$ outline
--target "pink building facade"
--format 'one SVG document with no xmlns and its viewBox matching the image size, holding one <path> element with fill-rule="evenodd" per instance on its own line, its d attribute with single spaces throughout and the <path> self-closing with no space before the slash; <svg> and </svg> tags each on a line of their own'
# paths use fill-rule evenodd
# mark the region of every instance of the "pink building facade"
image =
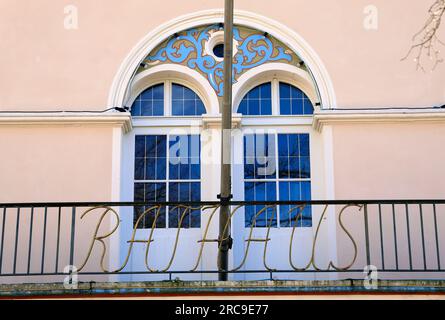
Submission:
<svg viewBox="0 0 445 320">
<path fill-rule="evenodd" d="M 2 230 L 2 283 L 63 281 L 61 273 L 68 264 L 89 273 L 81 277 L 106 281 L 167 280 L 172 274 L 130 274 L 134 271 L 216 270 L 216 244 L 201 240 L 218 238 L 218 209 L 191 210 L 182 217 L 181 209 L 154 209 L 139 228 L 134 223 L 146 207 L 105 205 L 111 202 L 218 201 L 220 177 L 221 59 L 218 49 L 224 34 L 222 1 L 170 1 L 167 6 L 150 1 L 0 1 L 0 55 L 0 218 Z M 424 23 L 429 3 L 392 1 L 322 1 L 278 0 L 274 2 L 238 0 L 235 4 L 235 16 L 232 156 L 234 201 L 287 201 L 346 200 L 339 204 L 313 204 L 292 214 L 291 207 L 267 208 L 257 222 L 247 219 L 254 216 L 245 205 L 232 211 L 230 269 L 289 271 L 272 275 L 274 279 L 339 279 L 352 276 L 339 271 L 361 270 L 370 265 L 384 271 L 380 277 L 391 279 L 444 279 L 445 248 L 445 209 L 443 203 L 414 201 L 445 199 L 445 108 L 445 73 L 443 63 L 430 72 L 431 61 L 425 57 L 425 72 L 416 69 L 413 55 L 403 61 L 414 35 Z M 249 137 L 269 137 L 263 164 L 254 146 L 251 176 L 247 153 Z M 183 136 L 190 144 L 186 158 L 197 162 L 173 164 L 172 160 L 185 157 L 170 150 Z M 106 209 L 80 204 L 73 213 L 72 206 L 27 206 L 23 203 L 60 203 L 64 202 L 104 203 Z M 182 279 L 215 279 L 216 274 L 174 274 Z M 261 273 L 233 274 L 232 280 L 265 278 Z M 272 172 L 258 173 L 257 169 L 273 163 Z M 193 151 L 193 137 L 199 137 L 198 154 Z M 76 245 L 70 246 L 74 220 Z M 399 274 L 397 270 L 418 269 L 415 273 Z M 104 275 L 92 274 L 97 271 L 120 271 Z M 443 27 L 437 37 L 445 39 Z M 316 273 L 317 269 L 333 271 L 329 273 Z M 291 273 L 301 268 L 311 272 Z M 380 200 L 368 205 L 365 200 Z M 294 214 L 301 210 L 300 221 Z"/>
</svg>

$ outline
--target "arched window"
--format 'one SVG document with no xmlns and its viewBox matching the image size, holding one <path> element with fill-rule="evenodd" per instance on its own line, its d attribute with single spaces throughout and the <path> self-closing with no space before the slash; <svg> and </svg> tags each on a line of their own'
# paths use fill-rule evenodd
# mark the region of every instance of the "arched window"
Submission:
<svg viewBox="0 0 445 320">
<path fill-rule="evenodd" d="M 306 94 L 298 88 L 290 84 L 283 82 L 278 82 L 278 88 L 271 83 L 273 82 L 267 82 L 253 88 L 244 96 L 239 105 L 238 112 L 244 115 L 253 116 L 265 116 L 274 114 L 273 105 L 279 106 L 276 111 L 277 114 L 284 115 L 313 115 L 313 107 L 312 103 Z"/>
<path fill-rule="evenodd" d="M 176 202 L 201 201 L 201 149 L 200 134 L 180 133 L 171 131 L 165 128 L 157 130 L 141 124 L 134 138 L 134 202 Z M 195 116 L 200 116 L 206 112 L 204 104 L 197 94 L 192 90 L 180 84 L 166 81 L 165 82 L 151 86 L 140 93 L 132 104 L 131 113 L 135 120 L 141 119 L 143 122 L 145 117 L 161 116 L 170 115 L 171 121 L 175 121 L 174 117 Z M 178 228 L 184 211 L 179 208 L 162 208 L 155 224 L 153 211 L 145 215 L 137 228 L 152 228 L 153 224 L 157 228 Z M 200 210 L 192 210 L 182 220 L 181 228 L 199 228 L 201 223 Z M 150 207 L 143 206 L 134 208 L 134 222 Z M 176 124 L 174 128 L 181 131 L 181 127 Z"/>
<path fill-rule="evenodd" d="M 259 116 L 249 123 L 249 132 L 244 133 L 243 140 L 244 201 L 288 201 L 311 200 L 310 125 L 303 120 L 313 113 L 313 105 L 307 95 L 300 89 L 293 85 L 277 79 L 263 83 L 252 88 L 245 94 L 238 107 L 238 112 L 245 116 Z M 245 212 L 245 227 L 266 227 L 270 225 L 274 227 L 295 227 L 297 210 L 290 210 L 291 206 L 280 206 L 275 214 L 274 208 L 269 208 L 257 217 L 254 217 L 264 206 L 247 206 Z M 312 225 L 311 218 L 311 208 L 307 207 L 298 221 L 297 227 L 308 227 Z M 283 115 L 287 116 L 285 123 L 281 121 L 277 122 L 272 116 Z"/>
<path fill-rule="evenodd" d="M 136 97 L 131 108 L 131 113 L 133 117 L 142 116 L 162 116 L 166 115 L 179 116 L 199 116 L 206 113 L 206 110 L 204 104 L 198 95 L 192 90 L 178 83 L 173 83 L 167 82 L 152 86 L 146 89 Z M 171 95 L 165 96 L 167 92 L 171 92 Z M 171 111 L 169 108 L 171 105 Z"/>
</svg>

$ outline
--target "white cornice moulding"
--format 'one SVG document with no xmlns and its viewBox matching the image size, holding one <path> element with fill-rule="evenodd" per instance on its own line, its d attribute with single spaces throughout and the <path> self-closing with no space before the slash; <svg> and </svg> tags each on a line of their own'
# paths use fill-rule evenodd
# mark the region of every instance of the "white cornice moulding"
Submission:
<svg viewBox="0 0 445 320">
<path fill-rule="evenodd" d="M 321 132 L 324 125 L 345 124 L 383 123 L 395 123 L 418 122 L 445 122 L 445 110 L 439 109 L 438 110 L 430 109 L 426 111 L 421 109 L 406 109 L 396 110 L 393 109 L 389 110 L 357 110 L 353 111 L 345 110 L 330 110 L 315 112 L 314 117 L 313 128 L 320 132 Z"/>
<path fill-rule="evenodd" d="M 68 126 L 72 125 L 99 126 L 108 126 L 113 127 L 118 126 L 122 128 L 125 134 L 126 133 L 132 130 L 131 113 L 118 113 L 114 112 L 106 113 L 72 113 L 68 112 L 58 113 L 37 113 L 30 112 L 28 113 L 6 113 L 0 114 L 0 126 L 27 126 L 31 125 L 38 126 L 46 126 L 57 125 Z"/>
</svg>

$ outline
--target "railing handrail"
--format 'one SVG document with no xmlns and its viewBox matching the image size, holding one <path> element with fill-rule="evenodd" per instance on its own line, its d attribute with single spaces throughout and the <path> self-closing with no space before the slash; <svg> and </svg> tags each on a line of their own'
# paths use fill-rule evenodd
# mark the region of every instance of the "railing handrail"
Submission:
<svg viewBox="0 0 445 320">
<path fill-rule="evenodd" d="M 304 205 L 326 205 L 367 204 L 445 204 L 445 199 L 383 199 L 379 200 L 373 199 L 349 199 L 347 200 L 321 200 L 299 201 L 236 201 L 238 200 L 229 201 L 228 204 L 232 206 L 245 205 Z M 99 202 L 95 201 L 89 202 L 34 202 L 12 203 L 0 203 L 0 208 L 31 207 L 77 207 L 100 206 L 176 206 L 180 205 L 184 206 L 203 205 L 220 205 L 221 201 L 215 200 L 217 201 L 191 201 L 169 202 L 134 202 L 130 201 L 112 202 Z"/>
</svg>

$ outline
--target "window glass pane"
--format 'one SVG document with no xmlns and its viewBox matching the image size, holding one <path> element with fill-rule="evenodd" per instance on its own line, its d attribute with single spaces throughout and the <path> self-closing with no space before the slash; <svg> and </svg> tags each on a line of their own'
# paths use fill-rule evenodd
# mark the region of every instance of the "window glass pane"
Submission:
<svg viewBox="0 0 445 320">
<path fill-rule="evenodd" d="M 248 179 L 257 179 L 276 178 L 275 140 L 275 135 L 271 134 L 256 134 L 254 135 L 245 135 L 244 140 L 244 176 Z"/>
<path fill-rule="evenodd" d="M 173 202 L 190 201 L 200 201 L 201 197 L 200 184 L 199 182 L 175 182 L 173 183 L 169 183 L 169 201 Z M 200 228 L 200 209 L 191 211 L 185 208 L 181 207 L 175 207 L 171 206 L 169 209 L 169 228 L 178 228 L 179 224 L 181 225 L 181 228 Z"/>
<path fill-rule="evenodd" d="M 309 227 L 312 225 L 311 218 L 311 206 L 305 206 L 303 211 L 301 211 L 301 207 L 293 205 L 280 205 L 280 227 L 286 227 L 295 226 L 295 223 L 298 222 L 297 227 Z M 310 182 L 306 181 L 301 182 L 279 182 L 280 197 L 280 201 L 296 201 L 311 200 Z"/>
<path fill-rule="evenodd" d="M 309 134 L 300 134 L 299 137 L 299 145 L 300 155 L 303 156 L 310 156 L 309 147 Z"/>
<path fill-rule="evenodd" d="M 188 202 L 193 201 L 199 202 L 201 198 L 201 189 L 199 181 L 190 181 L 191 179 L 200 180 L 200 135 L 169 135 L 168 142 L 169 151 L 167 155 L 167 135 L 161 135 L 135 136 L 135 180 L 150 180 L 154 182 L 135 182 L 134 188 L 134 200 L 139 202 L 156 201 Z M 200 210 L 186 211 L 182 208 L 170 208 L 168 220 L 170 229 L 178 227 L 182 214 L 185 214 L 181 226 L 185 228 L 195 228 L 200 227 Z M 155 217 L 154 212 L 144 217 L 138 228 L 151 228 Z M 166 209 L 163 207 L 160 218 L 156 221 L 156 227 L 166 227 Z M 135 221 L 149 206 L 135 207 L 134 215 Z M 179 180 L 168 184 L 169 190 L 167 198 L 165 180 Z M 169 176 L 167 176 L 167 159 L 169 163 Z"/>
<path fill-rule="evenodd" d="M 245 115 L 272 115 L 271 88 L 271 83 L 269 82 L 258 86 L 250 90 L 245 96 L 240 103 L 238 109 L 238 113 Z"/>
<path fill-rule="evenodd" d="M 306 206 L 303 212 L 303 218 L 301 224 L 302 227 L 311 227 L 312 225 L 312 210 L 311 206 Z M 311 183 L 308 181 L 303 181 L 305 182 L 301 182 L 301 200 L 311 200 Z"/>
<path fill-rule="evenodd" d="M 172 115 L 177 116 L 195 116 L 205 114 L 206 112 L 204 105 L 202 101 L 196 93 L 190 89 L 178 84 L 172 84 Z"/>
<path fill-rule="evenodd" d="M 147 89 L 142 92 L 135 100 L 131 108 L 131 112 L 132 116 L 160 116 L 164 115 L 164 84 L 158 84 Z"/>
<path fill-rule="evenodd" d="M 280 115 L 308 115 L 313 114 L 313 106 L 309 99 L 303 91 L 296 87 L 286 83 L 280 82 L 279 86 L 280 104 Z"/>
<path fill-rule="evenodd" d="M 305 133 L 299 134 L 278 134 L 278 154 L 280 155 L 278 159 L 279 175 L 279 201 L 292 201 L 311 200 L 311 181 L 294 181 L 297 179 L 310 179 L 309 135 Z M 298 227 L 309 227 L 312 225 L 311 216 L 311 209 L 308 205 L 303 212 L 296 206 L 286 205 L 282 205 L 279 210 L 280 214 L 280 227 L 290 227 L 295 225 L 295 219 L 300 212 L 302 214 L 298 219 Z"/>
<path fill-rule="evenodd" d="M 310 178 L 310 168 L 309 145 L 309 134 L 280 134 L 278 137 L 279 144 L 278 145 L 278 152 L 280 156 L 278 160 L 279 172 L 279 178 Z"/>
<path fill-rule="evenodd" d="M 166 201 L 166 183 L 135 183 L 134 194 L 134 202 L 161 202 Z M 144 215 L 139 224 L 137 228 L 152 228 L 157 212 L 157 210 L 151 208 L 151 206 L 139 206 L 135 207 L 134 222 L 135 224 L 141 215 Z M 162 208 L 159 212 L 156 222 L 155 226 L 158 228 L 165 228 L 166 226 L 165 208 Z"/>
<path fill-rule="evenodd" d="M 272 208 L 263 209 L 266 207 L 262 205 L 257 205 L 253 206 L 245 206 L 245 227 L 250 227 L 254 224 L 254 227 L 268 227 L 269 225 L 276 228 L 277 212 Z M 245 201 L 276 201 L 276 182 L 245 182 Z"/>
</svg>

